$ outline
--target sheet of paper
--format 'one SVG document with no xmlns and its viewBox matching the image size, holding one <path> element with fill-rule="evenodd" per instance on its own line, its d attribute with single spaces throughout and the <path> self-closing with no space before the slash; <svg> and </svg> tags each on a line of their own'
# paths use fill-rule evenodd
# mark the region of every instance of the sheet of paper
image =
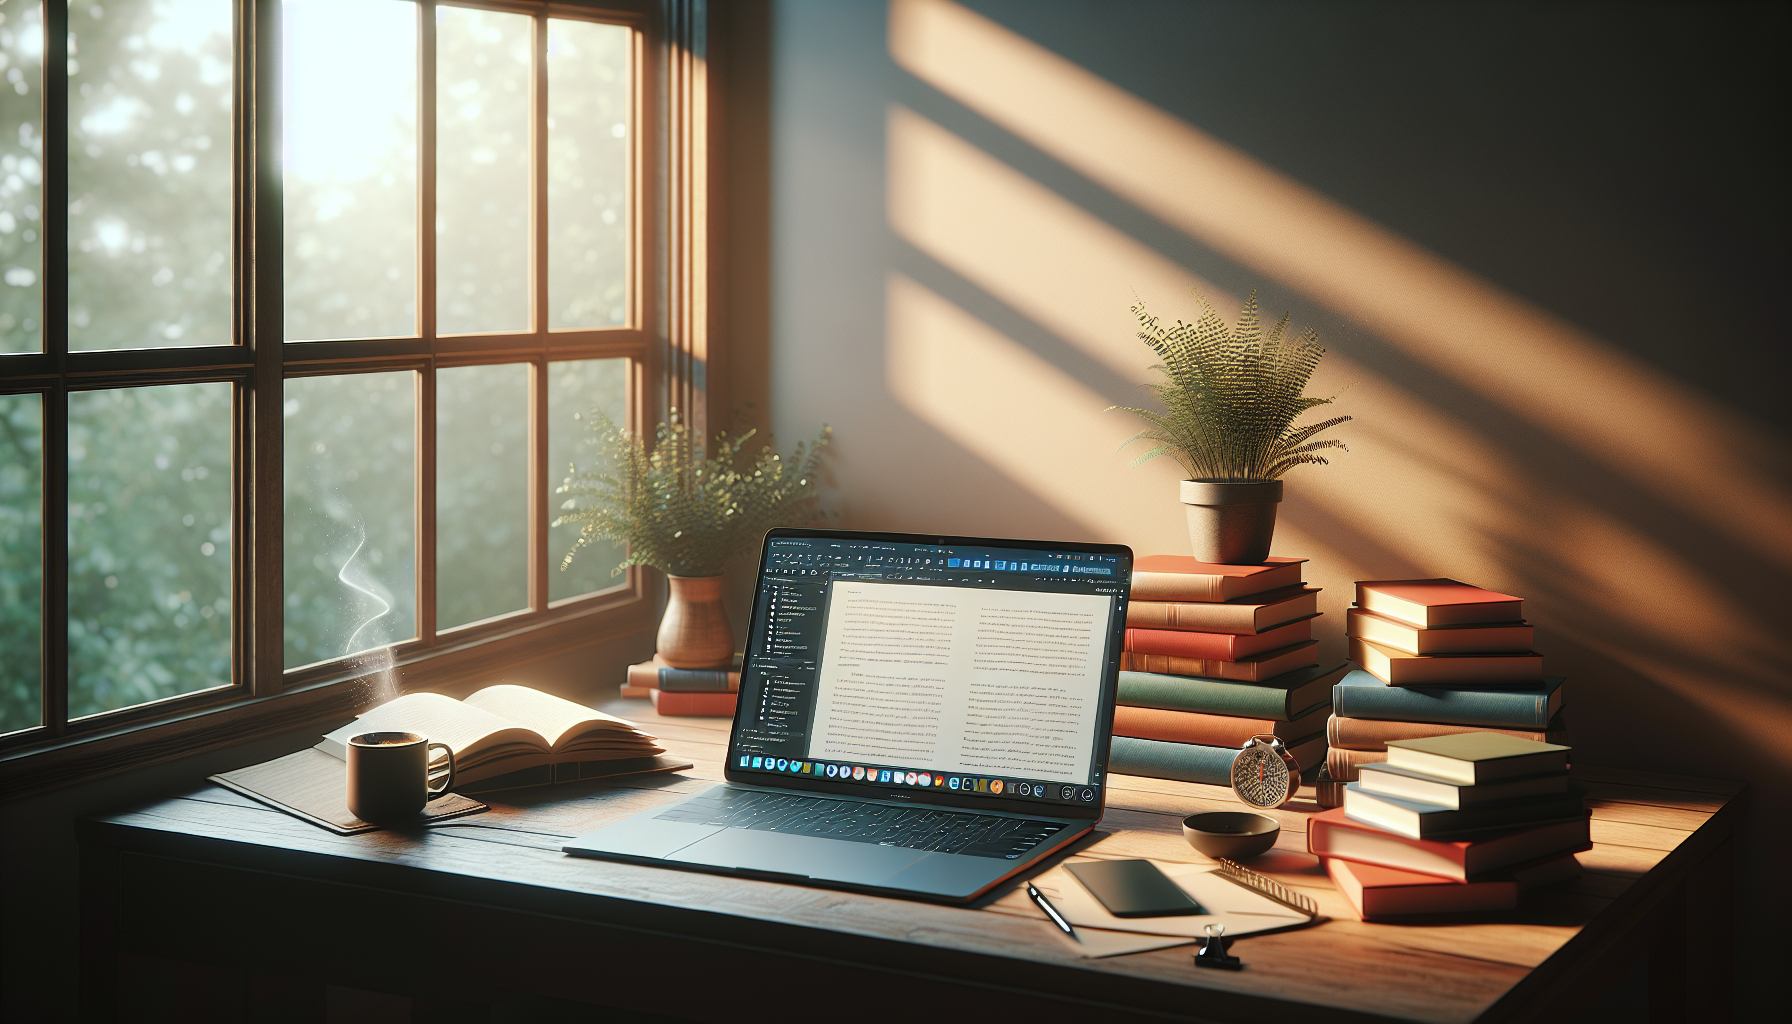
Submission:
<svg viewBox="0 0 1792 1024">
<path fill-rule="evenodd" d="M 1054 926 L 1052 930 L 1063 944 L 1080 956 L 1087 958 L 1102 958 L 1174 947 L 1190 944 L 1193 940 L 1184 936 L 1165 936 L 1078 927 L 1076 938 L 1066 936 Z"/>
<path fill-rule="evenodd" d="M 1180 936 L 1186 939 L 1200 938 L 1208 924 L 1225 924 L 1228 938 L 1307 923 L 1311 919 L 1213 873 L 1212 864 L 1159 865 L 1160 869 L 1209 913 L 1155 918 L 1122 918 L 1112 915 L 1060 865 L 1040 875 L 1033 881 L 1073 926 L 1163 936 Z"/>
</svg>

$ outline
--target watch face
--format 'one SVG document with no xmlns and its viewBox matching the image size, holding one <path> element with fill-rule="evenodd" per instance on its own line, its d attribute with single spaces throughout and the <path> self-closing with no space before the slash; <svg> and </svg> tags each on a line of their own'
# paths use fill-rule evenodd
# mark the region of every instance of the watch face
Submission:
<svg viewBox="0 0 1792 1024">
<path fill-rule="evenodd" d="M 1254 746 L 1241 751 L 1234 759 L 1231 770 L 1232 788 L 1241 801 L 1258 808 L 1275 808 L 1286 802 L 1290 794 L 1291 775 L 1287 766 L 1279 754 L 1265 747 Z"/>
</svg>

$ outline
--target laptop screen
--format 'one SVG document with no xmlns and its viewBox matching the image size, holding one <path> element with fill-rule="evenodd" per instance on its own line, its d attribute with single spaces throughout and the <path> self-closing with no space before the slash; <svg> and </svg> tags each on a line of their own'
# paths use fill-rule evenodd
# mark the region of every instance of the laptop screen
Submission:
<svg viewBox="0 0 1792 1024">
<path fill-rule="evenodd" d="M 802 781 L 883 797 L 918 793 L 998 801 L 1004 805 L 1100 806 L 1132 553 L 1125 547 L 779 530 L 766 538 L 729 756 L 729 776 L 744 782 Z"/>
</svg>

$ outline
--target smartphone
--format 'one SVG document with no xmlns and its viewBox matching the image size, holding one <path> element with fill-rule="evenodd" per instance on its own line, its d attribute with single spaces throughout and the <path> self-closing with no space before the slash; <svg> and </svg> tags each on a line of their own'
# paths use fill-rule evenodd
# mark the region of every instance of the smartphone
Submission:
<svg viewBox="0 0 1792 1024">
<path fill-rule="evenodd" d="M 1148 860 L 1135 859 L 1071 864 L 1065 867 L 1113 916 L 1125 918 L 1205 914 L 1206 910 Z"/>
</svg>

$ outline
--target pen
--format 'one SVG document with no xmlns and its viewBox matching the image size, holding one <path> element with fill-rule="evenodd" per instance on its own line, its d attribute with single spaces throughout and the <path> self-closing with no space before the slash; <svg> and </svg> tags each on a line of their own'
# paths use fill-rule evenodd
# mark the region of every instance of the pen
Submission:
<svg viewBox="0 0 1792 1024">
<path fill-rule="evenodd" d="M 1054 924 L 1062 930 L 1065 934 L 1073 939 L 1078 938 L 1071 925 L 1037 888 L 1029 882 L 1027 888 L 1027 893 L 1030 899 L 1035 902 Z"/>
</svg>

